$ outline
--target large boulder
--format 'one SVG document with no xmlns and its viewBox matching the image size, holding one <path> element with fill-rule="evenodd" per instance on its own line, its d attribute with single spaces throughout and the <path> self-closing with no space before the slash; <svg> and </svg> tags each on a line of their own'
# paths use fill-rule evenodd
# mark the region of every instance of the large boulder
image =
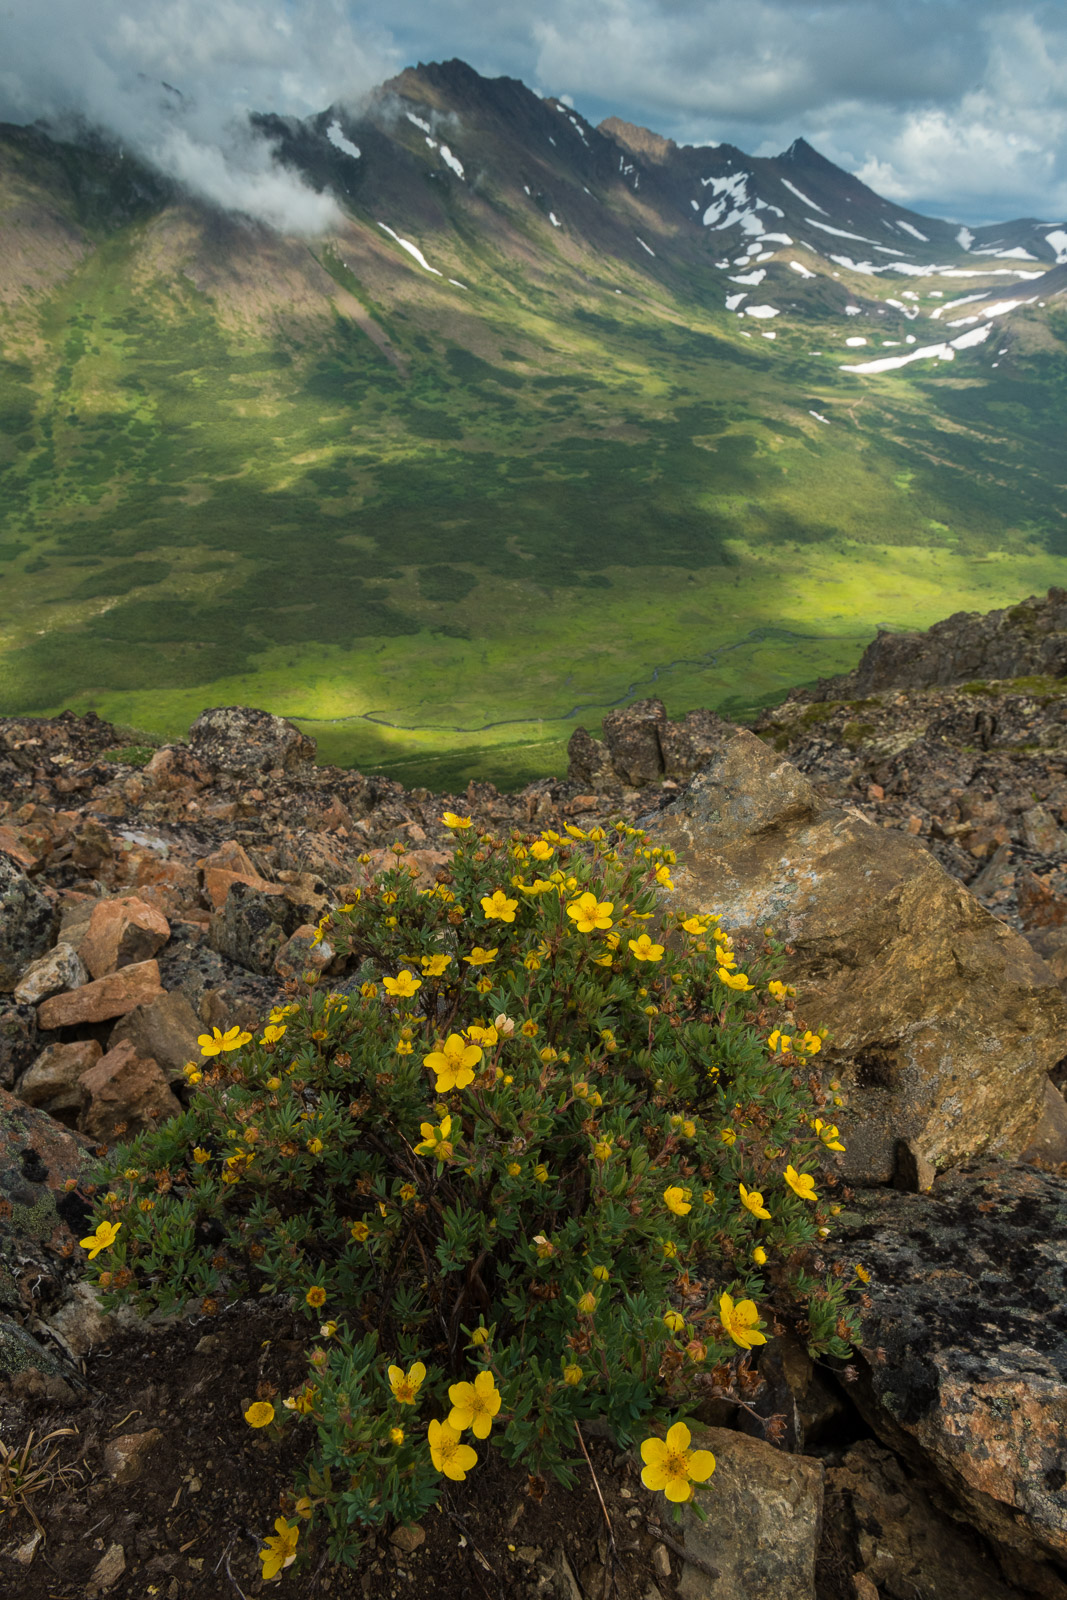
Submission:
<svg viewBox="0 0 1067 1600">
<path fill-rule="evenodd" d="M 11 1089 L 19 1075 L 32 1064 L 40 1048 L 38 1035 L 36 1007 L 0 999 L 0 1089 Z"/>
<path fill-rule="evenodd" d="M 258 709 L 242 707 L 224 707 L 204 710 L 189 730 L 189 743 L 194 757 L 207 769 L 240 777 L 250 777 L 278 769 L 291 774 L 315 760 L 315 742 L 287 720 Z"/>
<path fill-rule="evenodd" d="M 686 780 L 703 767 L 737 729 L 708 709 L 693 710 L 678 722 L 669 721 L 663 702 L 655 698 L 636 701 L 610 711 L 603 720 L 603 740 L 594 739 L 583 726 L 575 729 L 568 743 L 568 781 L 597 791 L 625 786 L 643 788 L 669 780 Z"/>
<path fill-rule="evenodd" d="M 863 1317 L 862 1348 L 869 1358 L 850 1394 L 884 1442 L 935 1475 L 980 1532 L 1011 1553 L 1007 1565 L 1026 1592 L 1062 1600 L 1067 1596 L 1067 1297 L 1067 1177 L 1028 1168 L 994 1164 L 973 1173 L 949 1173 L 928 1196 L 881 1190 L 859 1193 L 834 1246 L 850 1270 L 858 1260 L 871 1275 Z"/>
<path fill-rule="evenodd" d="M 163 993 L 158 964 L 154 959 L 129 965 L 72 991 L 54 995 L 42 1003 L 38 1009 L 38 1025 L 45 1031 L 100 1022 L 123 1016 L 138 1006 L 151 1003 Z"/>
<path fill-rule="evenodd" d="M 92 977 L 98 979 L 121 968 L 151 959 L 170 938 L 170 925 L 159 910 L 133 895 L 114 899 L 101 899 L 94 908 L 85 934 L 80 945 L 80 955 Z"/>
<path fill-rule="evenodd" d="M 898 831 L 877 829 L 857 812 L 826 803 L 800 772 L 752 734 L 740 731 L 677 801 L 649 821 L 658 842 L 679 851 L 674 906 L 722 912 L 724 926 L 744 934 L 772 926 L 791 948 L 786 977 L 799 988 L 801 1012 L 809 1026 L 829 1029 L 826 1049 L 816 1063 L 842 1082 L 847 1094 L 845 1175 L 856 1182 L 885 1183 L 894 1177 L 900 1152 L 943 1169 L 987 1152 L 1016 1153 L 1028 1144 L 1044 1110 L 1046 1075 L 1067 1053 L 1067 1007 L 1052 973 L 1021 936 L 992 916 L 915 839 Z"/>
<path fill-rule="evenodd" d="M 0 853 L 0 994 L 12 992 L 26 968 L 50 948 L 57 918 L 55 904 L 6 856 Z"/>
<path fill-rule="evenodd" d="M 125 1041 L 114 1046 L 81 1074 L 78 1081 L 86 1102 L 79 1118 L 80 1129 L 94 1139 L 110 1142 L 132 1137 L 169 1119 L 181 1112 L 181 1105 L 170 1089 L 161 1068 L 153 1059 L 140 1057 L 132 1043 Z"/>
<path fill-rule="evenodd" d="M 211 947 L 232 961 L 252 972 L 267 974 L 273 971 L 277 954 L 301 921 L 299 913 L 282 891 L 273 887 L 258 888 L 238 880 L 230 885 L 222 909 L 212 914 L 208 936 Z"/>
</svg>

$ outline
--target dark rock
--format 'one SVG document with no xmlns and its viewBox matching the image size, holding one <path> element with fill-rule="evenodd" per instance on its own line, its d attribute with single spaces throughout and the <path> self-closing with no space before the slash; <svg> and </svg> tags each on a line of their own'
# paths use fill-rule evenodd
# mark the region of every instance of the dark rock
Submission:
<svg viewBox="0 0 1067 1600">
<path fill-rule="evenodd" d="M 185 1063 L 199 1061 L 198 1035 L 203 1031 L 203 1027 L 186 994 L 180 991 L 164 994 L 147 1005 L 137 1007 L 117 1022 L 109 1037 L 109 1049 L 125 1041 L 132 1044 L 138 1055 L 155 1060 L 170 1082 L 181 1079 Z"/>
<path fill-rule="evenodd" d="M 568 780 L 583 789 L 598 791 L 619 787 L 619 779 L 612 765 L 610 756 L 604 742 L 595 738 L 583 727 L 577 727 L 568 741 Z"/>
<path fill-rule="evenodd" d="M 279 769 L 290 774 L 314 762 L 315 743 L 287 720 L 257 709 L 241 707 L 206 709 L 195 721 L 189 731 L 189 742 L 194 758 L 210 771 L 249 776 Z"/>
<path fill-rule="evenodd" d="M 36 1008 L 31 1005 L 22 1005 L 0 998 L 0 1089 L 11 1089 L 19 1075 L 31 1065 L 39 1050 Z"/>
<path fill-rule="evenodd" d="M 28 1104 L 41 1107 L 53 1116 L 73 1122 L 83 1110 L 87 1096 L 80 1077 L 101 1058 L 103 1048 L 96 1039 L 52 1044 L 45 1049 L 19 1081 L 18 1096 Z"/>
<path fill-rule="evenodd" d="M 249 971 L 265 974 L 272 972 L 278 951 L 301 921 L 299 912 L 281 893 L 267 892 L 237 881 L 231 884 L 223 908 L 212 915 L 208 936 L 211 947 Z"/>
<path fill-rule="evenodd" d="M 6 856 L 0 854 L 0 994 L 12 992 L 26 967 L 50 948 L 58 916 L 53 902 Z"/>
<path fill-rule="evenodd" d="M 662 780 L 666 774 L 660 734 L 667 724 L 666 712 L 662 702 L 656 699 L 645 699 L 609 712 L 603 722 L 604 741 L 612 767 L 624 784 L 638 789 Z"/>
</svg>

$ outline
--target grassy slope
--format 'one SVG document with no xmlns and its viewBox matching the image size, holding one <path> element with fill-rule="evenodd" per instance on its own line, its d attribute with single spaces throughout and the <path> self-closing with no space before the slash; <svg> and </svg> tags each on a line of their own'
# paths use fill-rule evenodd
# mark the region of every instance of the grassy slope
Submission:
<svg viewBox="0 0 1067 1600">
<path fill-rule="evenodd" d="M 454 782 L 475 771 L 513 781 L 560 766 L 560 741 L 630 693 L 660 692 L 674 713 L 702 703 L 737 711 L 777 697 L 791 684 L 851 666 L 877 625 L 924 626 L 955 608 L 985 609 L 1063 579 L 1062 516 L 1055 502 L 1065 404 L 1056 351 L 994 370 L 987 363 L 869 380 L 839 372 L 841 331 L 779 317 L 774 342 L 622 270 L 611 287 L 563 290 L 468 237 L 459 269 L 473 287 L 466 298 L 401 262 L 388 312 L 334 259 L 324 264 L 374 312 L 408 367 L 403 378 L 355 325 L 339 317 L 300 329 L 229 325 L 188 279 L 149 272 L 149 223 L 113 232 L 48 301 L 37 341 L 12 325 L 0 378 L 3 461 L 0 712 L 84 707 L 160 734 L 181 733 L 204 704 L 245 701 L 306 720 L 326 758 L 388 766 L 412 781 Z"/>
</svg>

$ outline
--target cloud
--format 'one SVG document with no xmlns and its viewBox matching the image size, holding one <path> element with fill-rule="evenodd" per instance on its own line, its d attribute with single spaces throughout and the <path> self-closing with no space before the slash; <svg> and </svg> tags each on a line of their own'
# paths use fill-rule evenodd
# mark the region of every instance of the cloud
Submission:
<svg viewBox="0 0 1067 1600">
<path fill-rule="evenodd" d="M 146 160 L 209 202 L 244 213 L 283 231 L 315 234 L 339 220 L 340 210 L 330 194 L 319 195 L 274 160 L 271 144 L 253 133 L 246 118 L 250 110 L 305 115 L 334 103 L 354 104 L 398 64 L 389 37 L 381 30 L 354 26 L 341 0 L 301 0 L 297 9 L 280 0 L 40 0 L 25 6 L 14 1 L 4 18 L 4 63 L 0 68 L 0 117 L 13 121 L 43 120 L 62 126 L 74 116 L 103 127 Z"/>
</svg>

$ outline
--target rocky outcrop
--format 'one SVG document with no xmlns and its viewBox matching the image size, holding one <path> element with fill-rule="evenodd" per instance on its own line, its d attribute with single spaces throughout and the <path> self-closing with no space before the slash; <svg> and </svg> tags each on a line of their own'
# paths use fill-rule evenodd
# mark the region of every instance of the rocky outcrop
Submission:
<svg viewBox="0 0 1067 1600">
<path fill-rule="evenodd" d="M 852 1396 L 884 1442 L 934 1473 L 972 1524 L 1011 1554 L 1012 1576 L 1032 1593 L 1062 1600 L 1067 1594 L 1067 1250 L 1067 1180 L 1061 1175 L 994 1165 L 975 1173 L 950 1173 L 928 1197 L 876 1190 L 857 1196 L 838 1249 L 849 1266 L 858 1259 L 872 1275 L 863 1322 L 864 1372 Z"/>
<path fill-rule="evenodd" d="M 978 679 L 1009 679 L 1032 675 L 1063 676 L 1067 671 L 1067 590 L 1052 587 L 1045 597 L 1032 596 L 1014 607 L 983 613 L 956 613 L 923 632 L 879 633 L 865 651 L 858 666 L 849 674 L 820 682 L 808 697 L 819 700 L 853 698 L 889 689 L 924 689 L 940 685 L 961 684 Z"/>
<path fill-rule="evenodd" d="M 85 1105 L 79 1117 L 79 1128 L 94 1139 L 107 1143 L 129 1138 L 170 1118 L 181 1110 L 180 1103 L 170 1089 L 159 1065 L 153 1059 L 140 1057 L 129 1040 L 114 1045 L 80 1076 L 78 1082 L 85 1097 Z"/>
<path fill-rule="evenodd" d="M 582 726 L 575 730 L 568 744 L 568 780 L 576 785 L 596 791 L 625 787 L 641 789 L 667 781 L 674 784 L 687 781 L 717 752 L 736 728 L 709 710 L 693 710 L 678 722 L 669 721 L 662 701 L 647 698 L 609 712 L 603 720 L 603 740 L 594 739 Z"/>
<path fill-rule="evenodd" d="M 50 947 L 56 920 L 55 906 L 5 854 L 0 853 L 0 994 L 12 992 L 26 967 Z"/>
<path fill-rule="evenodd" d="M 744 935 L 772 926 L 789 947 L 789 978 L 799 988 L 805 1023 L 830 1030 L 819 1065 L 845 1085 L 850 1133 L 843 1171 L 854 1181 L 884 1183 L 892 1180 L 901 1150 L 943 1169 L 987 1152 L 1017 1152 L 1029 1142 L 1043 1110 L 1047 1075 L 1067 1051 L 1067 1011 L 1053 976 L 1022 938 L 986 912 L 917 842 L 904 835 L 874 829 L 861 815 L 823 801 L 804 776 L 750 733 L 741 731 L 677 801 L 652 819 L 656 840 L 680 853 L 671 905 L 720 912 L 726 927 Z"/>
<path fill-rule="evenodd" d="M 291 722 L 263 711 L 244 707 L 226 707 L 206 710 L 194 722 L 189 733 L 189 744 L 194 758 L 210 771 L 249 775 L 271 772 L 291 772 L 313 761 L 316 745 Z"/>
</svg>

